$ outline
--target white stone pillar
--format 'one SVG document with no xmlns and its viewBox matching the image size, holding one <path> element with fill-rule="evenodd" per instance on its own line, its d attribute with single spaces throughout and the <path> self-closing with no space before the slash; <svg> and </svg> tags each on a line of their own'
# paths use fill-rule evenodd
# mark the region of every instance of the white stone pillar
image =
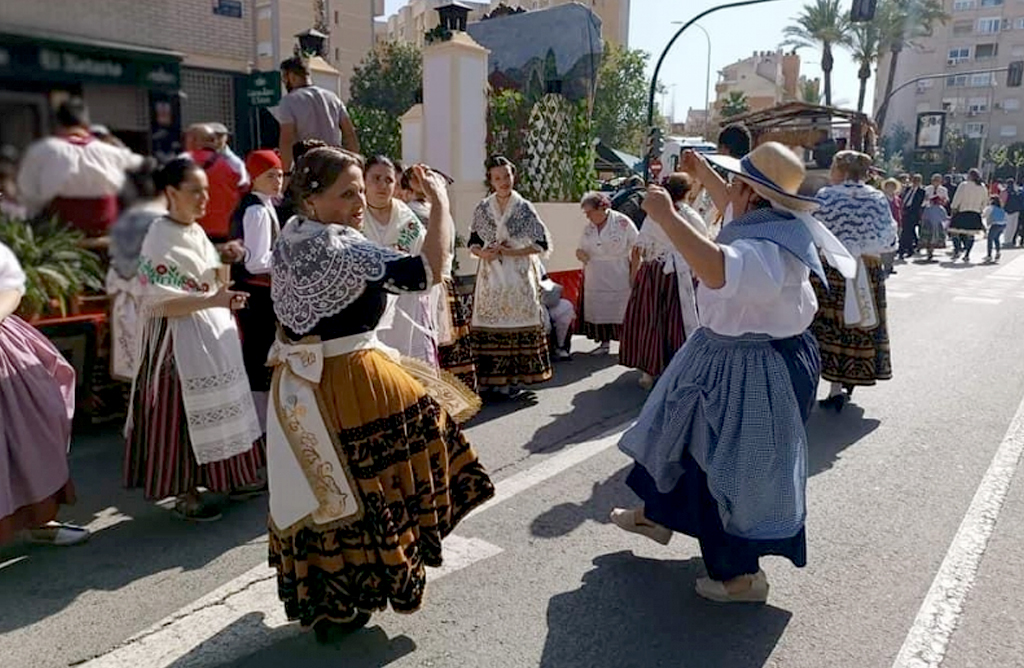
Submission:
<svg viewBox="0 0 1024 668">
<path fill-rule="evenodd" d="M 401 118 L 402 163 L 407 166 L 423 162 L 423 144 L 424 140 L 423 131 L 423 104 L 417 104 L 410 108 Z"/>
<path fill-rule="evenodd" d="M 466 240 L 475 205 L 486 195 L 484 164 L 486 157 L 486 138 L 488 51 L 463 32 L 455 32 L 451 40 L 429 45 L 423 51 L 423 62 L 422 161 L 446 173 L 455 180 L 450 189 L 453 215 L 458 233 Z M 459 274 L 475 273 L 476 263 L 464 249 L 459 249 Z"/>
</svg>

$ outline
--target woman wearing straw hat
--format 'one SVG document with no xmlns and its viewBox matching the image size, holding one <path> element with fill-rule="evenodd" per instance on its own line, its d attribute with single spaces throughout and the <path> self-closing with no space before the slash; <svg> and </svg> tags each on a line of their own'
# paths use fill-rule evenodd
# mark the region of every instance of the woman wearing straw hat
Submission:
<svg viewBox="0 0 1024 668">
<path fill-rule="evenodd" d="M 824 275 L 818 250 L 845 274 L 852 275 L 856 263 L 839 241 L 809 214 L 818 201 L 797 194 L 806 172 L 799 158 L 781 144 L 768 142 L 740 160 L 714 157 L 716 164 L 737 176 L 729 192 L 735 217 L 713 242 L 676 212 L 665 190 L 652 186 L 643 205 L 650 218 L 664 230 L 700 281 L 696 295 L 702 326 L 685 342 L 651 393 L 635 426 L 625 433 L 619 447 L 636 461 L 626 482 L 645 503 L 641 508 L 612 511 L 612 521 L 619 527 L 667 545 L 674 530 L 698 538 L 708 575 L 697 580 L 696 589 L 700 596 L 719 602 L 765 602 L 769 585 L 758 561 L 762 555 L 784 555 L 800 568 L 805 565 L 806 420 L 814 401 L 820 367 L 817 345 L 808 330 L 817 305 L 809 274 Z M 683 161 L 686 171 L 710 172 L 699 157 L 689 152 Z"/>
<path fill-rule="evenodd" d="M 840 151 L 834 158 L 830 175 L 832 184 L 817 192 L 822 205 L 816 214 L 857 260 L 857 273 L 853 279 L 846 279 L 836 270 L 826 269 L 826 280 L 815 284 L 819 306 L 812 328 L 820 348 L 822 359 L 822 377 L 831 382 L 829 397 L 821 402 L 821 406 L 840 412 L 856 386 L 869 386 L 892 377 L 891 361 L 886 311 L 885 272 L 880 255 L 898 247 L 897 227 L 887 200 L 882 192 L 864 183 L 872 161 L 868 155 L 853 151 Z"/>
</svg>

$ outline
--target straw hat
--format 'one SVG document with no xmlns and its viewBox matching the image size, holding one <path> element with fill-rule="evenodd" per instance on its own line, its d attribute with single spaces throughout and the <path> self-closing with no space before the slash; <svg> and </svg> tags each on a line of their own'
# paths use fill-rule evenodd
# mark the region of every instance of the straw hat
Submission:
<svg viewBox="0 0 1024 668">
<path fill-rule="evenodd" d="M 760 145 L 743 158 L 738 160 L 730 156 L 712 155 L 707 156 L 708 160 L 717 166 L 733 174 L 746 183 L 760 196 L 787 209 L 794 211 L 810 211 L 819 207 L 820 203 L 816 198 L 800 195 L 799 190 L 805 178 L 806 171 L 802 162 L 792 150 L 777 142 L 767 142 Z"/>
</svg>

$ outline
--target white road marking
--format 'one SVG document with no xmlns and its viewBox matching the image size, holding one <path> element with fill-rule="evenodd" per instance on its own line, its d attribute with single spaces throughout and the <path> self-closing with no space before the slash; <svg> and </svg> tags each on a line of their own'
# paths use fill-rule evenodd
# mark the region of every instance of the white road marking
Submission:
<svg viewBox="0 0 1024 668">
<path fill-rule="evenodd" d="M 288 622 L 277 595 L 275 570 L 262 564 L 246 572 L 128 640 L 117 648 L 84 664 L 84 668 L 164 668 L 172 664 L 177 668 L 205 668 L 236 660 L 300 632 L 298 625 Z M 494 498 L 466 517 L 482 513 L 616 445 L 623 429 L 601 438 L 584 443 L 545 459 L 537 465 L 498 482 Z M 444 565 L 437 569 L 428 569 L 428 582 L 435 581 L 502 552 L 502 548 L 481 539 L 450 535 L 444 542 Z"/>
<path fill-rule="evenodd" d="M 965 601 L 974 583 L 978 569 L 1024 450 L 1024 399 L 1020 405 L 975 494 L 896 659 L 892 668 L 938 668 L 942 663 L 951 638 L 962 614 Z"/>
<path fill-rule="evenodd" d="M 1002 266 L 997 270 L 991 273 L 990 276 L 995 277 L 1009 277 L 1020 278 L 1024 277 L 1024 257 L 1019 257 Z"/>
<path fill-rule="evenodd" d="M 1003 300 L 994 298 L 967 296 L 956 296 L 952 301 L 959 303 L 965 303 L 982 304 L 993 305 L 1000 304 Z"/>
<path fill-rule="evenodd" d="M 903 299 L 912 297 L 916 293 L 910 292 L 900 292 L 888 290 L 886 293 L 887 298 L 898 299 Z"/>
</svg>

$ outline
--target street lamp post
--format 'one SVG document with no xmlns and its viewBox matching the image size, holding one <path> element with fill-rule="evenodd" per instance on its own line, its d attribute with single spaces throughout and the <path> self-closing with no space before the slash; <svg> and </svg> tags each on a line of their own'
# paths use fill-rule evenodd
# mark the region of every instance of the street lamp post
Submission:
<svg viewBox="0 0 1024 668">
<path fill-rule="evenodd" d="M 707 61 L 704 110 L 705 110 L 704 131 L 706 134 L 710 121 L 711 115 L 709 97 L 711 73 L 711 64 L 712 48 L 710 35 L 706 29 L 698 23 L 693 23 L 694 27 L 698 28 L 705 35 L 707 43 Z M 682 25 L 682 21 L 673 21 L 672 25 Z"/>
<path fill-rule="evenodd" d="M 670 49 L 683 32 L 702 18 L 720 10 L 778 1 L 780 0 L 744 0 L 739 2 L 734 2 L 712 7 L 700 13 L 681 27 L 670 40 L 662 52 L 656 64 L 649 89 L 647 122 L 649 128 L 654 128 L 654 110 L 655 96 L 657 89 L 658 76 L 662 65 Z M 644 157 L 644 171 L 645 181 L 650 179 L 650 153 Z"/>
</svg>

